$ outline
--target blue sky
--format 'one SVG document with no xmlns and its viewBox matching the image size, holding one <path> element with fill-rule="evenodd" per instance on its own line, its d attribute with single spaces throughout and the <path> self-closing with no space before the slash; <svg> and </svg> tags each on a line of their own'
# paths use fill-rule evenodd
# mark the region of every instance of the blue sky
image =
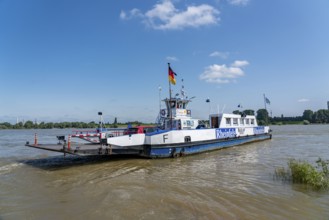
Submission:
<svg viewBox="0 0 329 220">
<path fill-rule="evenodd" d="M 105 121 L 113 122 L 116 116 L 120 122 L 135 120 L 147 122 L 154 122 L 159 110 L 159 97 L 164 98 L 168 96 L 168 61 L 177 75 L 177 85 L 172 87 L 175 93 L 180 91 L 182 78 L 188 97 L 196 96 L 190 104 L 194 118 L 207 119 L 210 106 L 204 101 L 209 97 L 211 113 L 219 111 L 232 112 L 240 104 L 246 109 L 257 110 L 264 107 L 263 93 L 272 102 L 268 107 L 274 116 L 300 116 L 305 109 L 317 110 L 327 108 L 326 103 L 329 99 L 329 12 L 329 0 L 216 0 L 200 1 L 168 0 L 152 1 L 148 0 L 120 1 L 99 0 L 95 1 L 79 0 L 0 0 L 0 122 L 6 121 L 14 123 L 17 117 L 21 120 L 56 121 L 98 121 L 97 111 L 103 111 Z M 163 89 L 159 93 L 159 86 Z"/>
</svg>

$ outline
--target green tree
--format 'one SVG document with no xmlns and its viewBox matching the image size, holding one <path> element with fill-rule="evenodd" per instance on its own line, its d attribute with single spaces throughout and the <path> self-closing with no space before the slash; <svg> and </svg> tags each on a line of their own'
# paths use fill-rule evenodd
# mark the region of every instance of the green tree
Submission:
<svg viewBox="0 0 329 220">
<path fill-rule="evenodd" d="M 41 129 L 45 129 L 45 124 L 46 123 L 43 122 L 39 123 L 37 126 L 36 124 L 37 128 Z"/>
<path fill-rule="evenodd" d="M 24 128 L 29 129 L 34 128 L 34 123 L 33 122 L 29 120 L 30 121 L 26 121 L 24 125 Z"/>
<path fill-rule="evenodd" d="M 269 115 L 267 110 L 265 109 L 259 109 L 257 112 L 257 117 L 256 117 L 260 125 L 265 125 L 269 124 Z"/>
<path fill-rule="evenodd" d="M 22 129 L 24 126 L 23 122 L 20 122 L 16 124 L 12 127 L 15 129 Z"/>
<path fill-rule="evenodd" d="M 306 121 L 312 122 L 313 114 L 314 114 L 312 110 L 305 110 L 303 113 L 303 117 L 302 115 L 303 120 L 308 120 Z"/>
<path fill-rule="evenodd" d="M 319 110 L 313 114 L 313 121 L 316 123 L 328 123 L 329 121 L 329 110 L 323 109 L 321 109 Z"/>
<path fill-rule="evenodd" d="M 243 111 L 244 114 L 249 115 L 255 115 L 255 111 L 250 109 L 247 109 Z"/>
<path fill-rule="evenodd" d="M 235 110 L 231 113 L 236 114 L 240 114 L 243 113 L 239 111 L 239 110 Z"/>
<path fill-rule="evenodd" d="M 2 123 L 0 123 L 0 129 L 10 129 L 14 127 L 10 124 L 11 123 L 6 122 Z"/>
<path fill-rule="evenodd" d="M 54 124 L 55 123 L 49 122 L 45 124 L 45 128 L 50 129 L 54 128 Z"/>
</svg>

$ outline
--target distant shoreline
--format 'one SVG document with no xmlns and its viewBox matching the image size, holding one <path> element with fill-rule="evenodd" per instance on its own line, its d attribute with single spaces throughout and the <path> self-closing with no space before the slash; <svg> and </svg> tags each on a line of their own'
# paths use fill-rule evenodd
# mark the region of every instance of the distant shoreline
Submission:
<svg viewBox="0 0 329 220">
<path fill-rule="evenodd" d="M 86 123 L 84 122 L 63 122 L 57 123 L 49 122 L 33 123 L 32 121 L 28 121 L 24 123 L 21 122 L 17 124 L 13 125 L 7 122 L 1 123 L 0 124 L 0 130 L 13 129 L 18 129 L 16 130 L 23 129 L 95 129 L 99 127 L 99 123 L 93 122 Z M 106 123 L 102 125 L 105 128 L 125 128 L 129 126 L 146 125 L 155 125 L 152 123 L 144 123 L 136 121 L 133 122 L 121 123 L 114 124 Z"/>
</svg>

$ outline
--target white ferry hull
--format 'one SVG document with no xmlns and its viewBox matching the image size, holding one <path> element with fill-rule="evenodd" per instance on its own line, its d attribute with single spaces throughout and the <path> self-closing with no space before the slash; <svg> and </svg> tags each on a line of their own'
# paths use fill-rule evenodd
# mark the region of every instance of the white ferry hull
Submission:
<svg viewBox="0 0 329 220">
<path fill-rule="evenodd" d="M 138 155 L 150 158 L 159 158 L 174 157 L 195 154 L 219 149 L 263 140 L 270 139 L 271 137 L 268 127 L 258 126 L 259 127 L 243 128 L 245 129 L 233 128 L 198 129 L 188 130 L 159 130 L 159 131 L 147 134 L 139 134 L 127 135 L 120 137 L 107 139 L 107 143 L 111 148 L 131 150 L 135 150 Z"/>
<path fill-rule="evenodd" d="M 271 139 L 271 134 L 261 134 L 257 135 L 247 136 L 228 138 L 222 139 L 216 139 L 205 141 L 201 141 L 185 143 L 180 143 L 160 145 L 145 145 L 142 156 L 150 158 L 161 158 L 176 157 L 195 154 L 203 153 L 203 152 L 216 150 L 229 147 L 236 146 L 253 142 Z"/>
</svg>

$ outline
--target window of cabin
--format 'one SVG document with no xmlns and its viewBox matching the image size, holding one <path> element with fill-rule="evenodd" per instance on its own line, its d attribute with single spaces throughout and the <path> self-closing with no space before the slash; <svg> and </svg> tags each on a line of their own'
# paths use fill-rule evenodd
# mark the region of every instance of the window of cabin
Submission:
<svg viewBox="0 0 329 220">
<path fill-rule="evenodd" d="M 231 118 L 226 118 L 226 125 L 231 125 Z"/>
<path fill-rule="evenodd" d="M 244 125 L 244 119 L 242 118 L 240 118 L 240 125 Z"/>
<path fill-rule="evenodd" d="M 246 119 L 246 124 L 249 125 L 250 123 L 249 124 L 249 119 Z"/>
<path fill-rule="evenodd" d="M 157 129 L 153 127 L 149 127 L 151 128 L 146 128 L 144 129 L 144 133 L 150 133 L 155 131 Z"/>
<path fill-rule="evenodd" d="M 187 125 L 188 127 L 192 127 L 194 125 L 194 121 L 192 120 L 187 120 Z"/>
<path fill-rule="evenodd" d="M 251 119 L 251 125 L 254 125 L 255 123 L 254 119 Z"/>
<path fill-rule="evenodd" d="M 237 118 L 233 118 L 233 125 L 236 125 L 237 127 L 238 123 L 238 119 Z"/>
<path fill-rule="evenodd" d="M 191 137 L 189 136 L 185 136 L 184 140 L 186 141 L 184 142 L 191 142 Z"/>
<path fill-rule="evenodd" d="M 171 108 L 175 108 L 176 102 L 174 101 L 170 101 L 170 106 Z"/>
</svg>

